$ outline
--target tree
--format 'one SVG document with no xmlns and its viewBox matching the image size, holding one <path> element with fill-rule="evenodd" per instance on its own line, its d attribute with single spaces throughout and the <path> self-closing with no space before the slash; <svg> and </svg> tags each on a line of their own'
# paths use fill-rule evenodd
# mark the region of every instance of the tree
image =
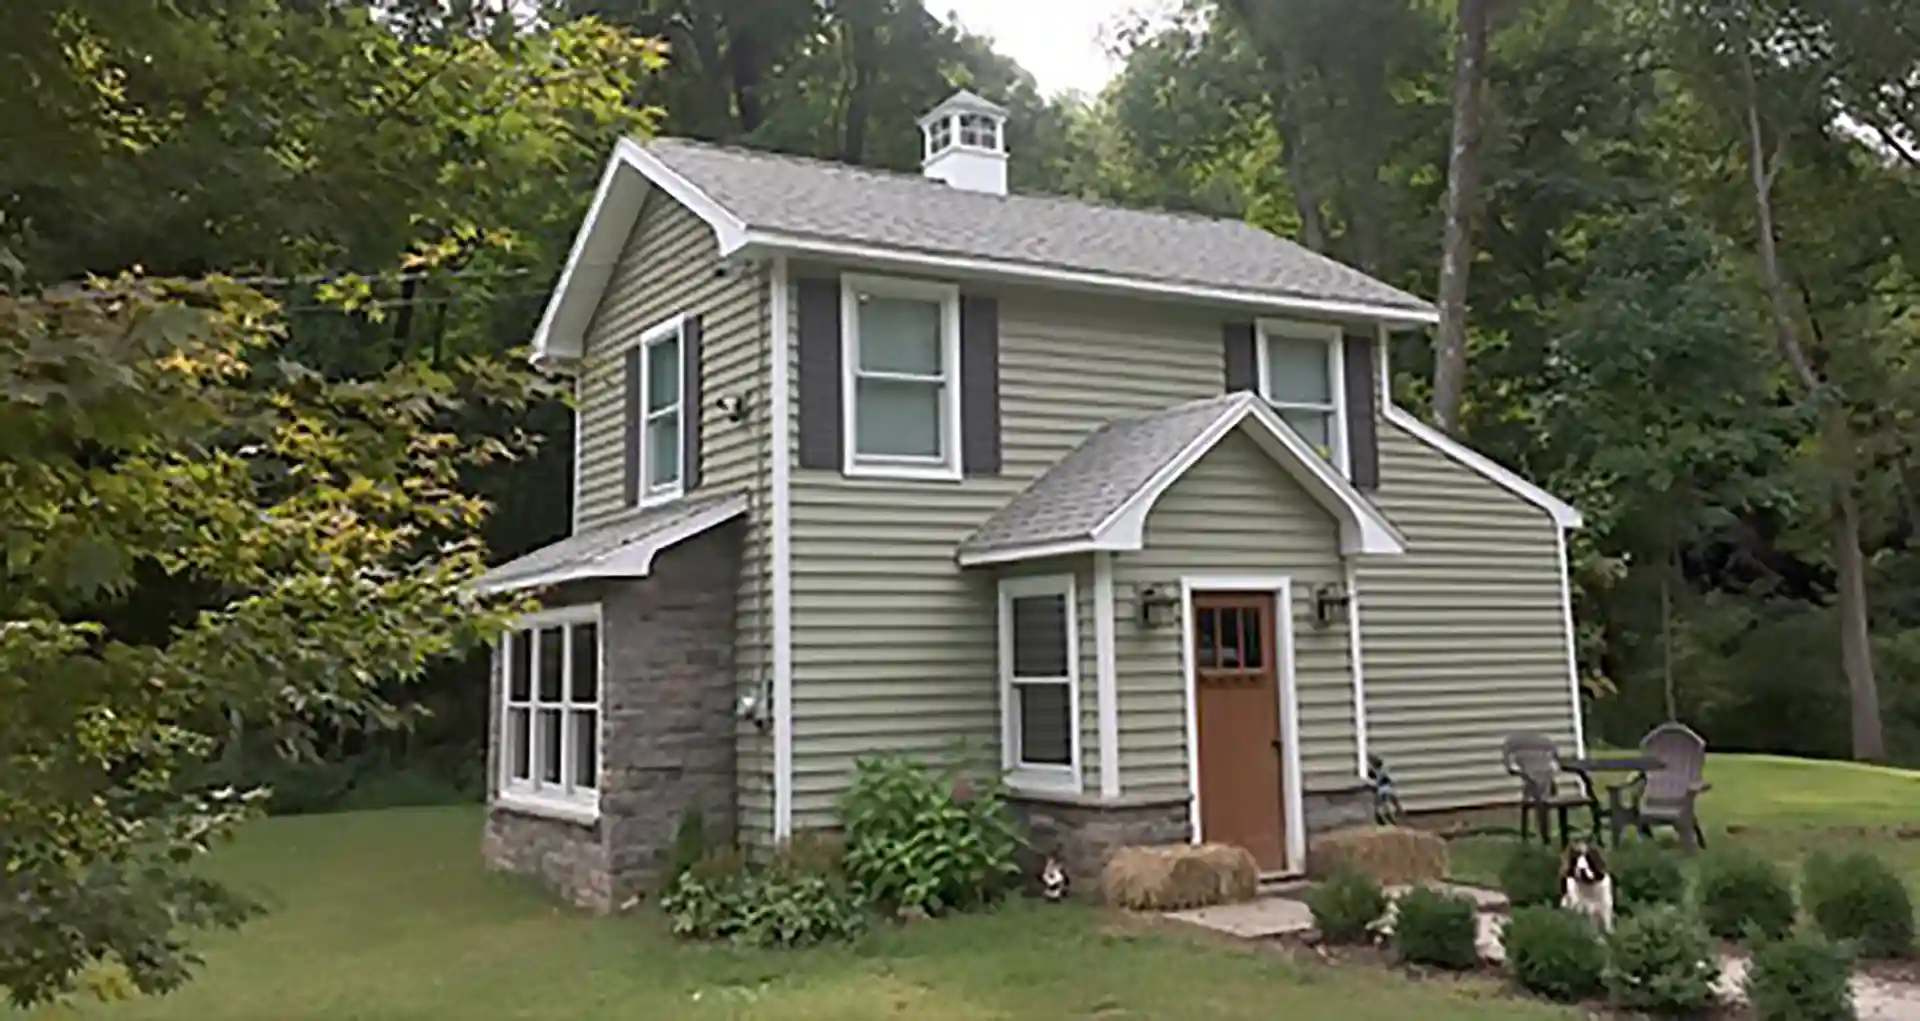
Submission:
<svg viewBox="0 0 1920 1021">
<path fill-rule="evenodd" d="M 1467 289 L 1474 256 L 1473 223 L 1477 208 L 1482 95 L 1487 75 L 1488 8 L 1494 0 L 1460 0 L 1457 12 L 1458 25 L 1453 86 L 1451 144 L 1449 152 L 1445 222 L 1439 282 L 1439 321 L 1434 376 L 1433 413 L 1438 424 L 1448 432 L 1460 433 L 1459 412 L 1467 365 Z"/>
</svg>

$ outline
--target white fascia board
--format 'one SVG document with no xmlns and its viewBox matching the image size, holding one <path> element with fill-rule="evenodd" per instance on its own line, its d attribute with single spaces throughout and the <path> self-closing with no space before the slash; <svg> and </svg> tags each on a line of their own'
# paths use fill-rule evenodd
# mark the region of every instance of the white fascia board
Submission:
<svg viewBox="0 0 1920 1021">
<path fill-rule="evenodd" d="M 1416 438 L 1524 500 L 1546 511 L 1561 529 L 1582 528 L 1583 520 L 1578 510 L 1534 484 L 1424 422 L 1397 405 L 1388 402 L 1384 407 L 1384 416 L 1389 422 L 1406 430 Z"/>
</svg>

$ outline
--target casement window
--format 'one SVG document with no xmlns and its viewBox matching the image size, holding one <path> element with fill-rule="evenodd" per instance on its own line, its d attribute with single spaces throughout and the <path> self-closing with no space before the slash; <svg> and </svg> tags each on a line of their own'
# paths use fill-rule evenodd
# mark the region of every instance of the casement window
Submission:
<svg viewBox="0 0 1920 1021">
<path fill-rule="evenodd" d="M 1347 430 L 1341 332 L 1338 327 L 1270 320 L 1257 323 L 1257 364 L 1259 392 L 1300 436 L 1346 473 Z"/>
<path fill-rule="evenodd" d="M 1016 788 L 1077 792 L 1080 788 L 1078 665 L 1075 581 L 1071 575 L 1005 579 L 999 585 L 999 648 L 1002 680 L 1003 762 L 1010 784 Z"/>
<path fill-rule="evenodd" d="M 600 734 L 603 657 L 603 631 L 599 605 L 566 608 L 529 615 L 499 640 L 497 651 L 502 698 L 498 740 L 501 802 L 570 816 L 590 818 L 597 815 L 602 757 Z"/>
<path fill-rule="evenodd" d="M 848 275 L 842 279 L 843 434 L 845 438 L 845 474 L 852 475 L 959 480 L 960 476 L 960 303 L 957 288 L 949 285 Z"/>
</svg>

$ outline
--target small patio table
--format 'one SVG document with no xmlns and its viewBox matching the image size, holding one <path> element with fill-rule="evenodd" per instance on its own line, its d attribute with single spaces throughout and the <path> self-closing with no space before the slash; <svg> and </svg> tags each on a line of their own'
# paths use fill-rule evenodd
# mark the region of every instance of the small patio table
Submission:
<svg viewBox="0 0 1920 1021">
<path fill-rule="evenodd" d="M 1664 768 L 1664 762 L 1658 758 L 1641 754 L 1626 754 L 1563 759 L 1560 763 L 1563 769 L 1578 776 L 1590 798 L 1595 796 L 1592 773 L 1632 773 L 1638 776 Z M 1622 792 L 1633 785 L 1631 780 L 1625 783 L 1607 785 L 1608 847 L 1619 847 L 1623 829 L 1627 822 Z"/>
</svg>

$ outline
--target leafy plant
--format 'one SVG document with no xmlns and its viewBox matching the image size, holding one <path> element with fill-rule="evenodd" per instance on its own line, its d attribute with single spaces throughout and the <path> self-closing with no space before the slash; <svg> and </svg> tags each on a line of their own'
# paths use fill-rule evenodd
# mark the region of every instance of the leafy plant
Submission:
<svg viewBox="0 0 1920 1021">
<path fill-rule="evenodd" d="M 1675 851 L 1652 841 L 1637 841 L 1618 848 L 1608 859 L 1609 871 L 1614 881 L 1616 914 L 1629 917 L 1652 906 L 1684 904 L 1687 890 L 1686 877 Z"/>
<path fill-rule="evenodd" d="M 1507 964 L 1515 980 L 1524 988 L 1555 1000 L 1573 1002 L 1591 996 L 1602 988 L 1606 962 L 1606 949 L 1592 920 L 1584 914 L 1555 906 L 1539 905 L 1515 909 L 1502 935 Z"/>
<path fill-rule="evenodd" d="M 1850 986 L 1852 959 L 1848 947 L 1814 934 L 1801 934 L 1763 944 L 1754 952 L 1744 984 L 1746 995 L 1760 1021 L 1852 1021 L 1856 1017 Z"/>
<path fill-rule="evenodd" d="M 1394 939 L 1397 955 L 1402 962 L 1423 964 L 1454 970 L 1466 970 L 1478 964 L 1478 906 L 1468 897 L 1419 886 L 1409 890 L 1398 898 L 1394 919 Z"/>
<path fill-rule="evenodd" d="M 1734 846 L 1707 853 L 1700 862 L 1695 895 L 1701 919 L 1712 934 L 1725 939 L 1777 939 L 1792 929 L 1796 913 L 1792 888 L 1776 864 L 1745 848 Z"/>
<path fill-rule="evenodd" d="M 1387 911 L 1389 901 L 1379 882 L 1369 875 L 1356 869 L 1349 868 L 1338 871 L 1308 891 L 1305 898 L 1316 928 L 1327 942 L 1337 944 L 1363 943 L 1369 939 L 1371 928 Z"/>
<path fill-rule="evenodd" d="M 853 784 L 841 800 L 841 815 L 845 828 L 845 869 L 855 888 L 872 903 L 892 912 L 942 913 L 992 902 L 1005 893 L 1018 870 L 1015 857 L 1021 842 L 999 781 L 975 782 L 959 766 L 937 770 L 898 756 L 877 756 L 860 760 Z"/>
<path fill-rule="evenodd" d="M 1513 908 L 1557 904 L 1560 897 L 1560 864 L 1558 855 L 1545 845 L 1529 841 L 1519 841 L 1511 847 L 1500 868 L 1499 877 L 1502 890 Z"/>
<path fill-rule="evenodd" d="M 1608 941 L 1608 963 L 1603 982 L 1614 1000 L 1621 1007 L 1659 1013 L 1682 1014 L 1701 1011 L 1714 1001 L 1714 987 L 1719 971 L 1713 938 L 1702 924 L 1675 905 L 1657 905 L 1618 922 Z"/>
<path fill-rule="evenodd" d="M 1863 956 L 1880 958 L 1905 956 L 1912 951 L 1915 934 L 1913 907 L 1907 886 L 1883 861 L 1869 852 L 1856 850 L 1840 856 L 1818 851 L 1807 859 L 1801 892 L 1807 911 L 1829 939 L 1852 941 Z"/>
<path fill-rule="evenodd" d="M 798 947 L 855 938 L 865 931 L 868 919 L 864 904 L 836 871 L 822 869 L 817 861 L 800 861 L 781 851 L 765 865 L 752 864 L 736 851 L 729 849 L 709 853 L 670 882 L 659 903 L 676 935 L 697 940 L 729 940 L 745 945 L 765 947 Z"/>
<path fill-rule="evenodd" d="M 669 887 L 682 875 L 703 859 L 708 853 L 708 836 L 703 812 L 695 806 L 683 812 L 677 823 L 662 886 Z"/>
</svg>

